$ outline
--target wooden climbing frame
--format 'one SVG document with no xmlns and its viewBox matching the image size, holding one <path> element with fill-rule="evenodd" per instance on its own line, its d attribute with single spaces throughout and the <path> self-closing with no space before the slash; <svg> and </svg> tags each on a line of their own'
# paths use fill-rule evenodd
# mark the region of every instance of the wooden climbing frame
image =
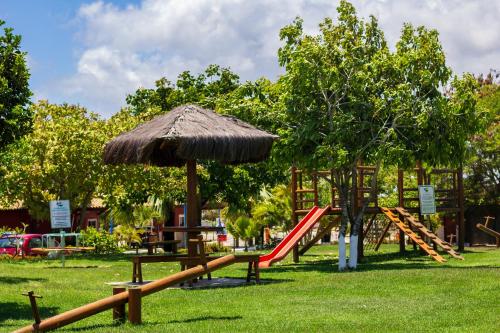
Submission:
<svg viewBox="0 0 500 333">
<path fill-rule="evenodd" d="M 418 186 L 434 184 L 436 197 L 436 211 L 455 215 L 458 227 L 457 243 L 460 252 L 464 247 L 464 199 L 463 178 L 462 169 L 439 169 L 425 170 L 419 162 L 415 168 L 408 170 L 398 169 L 398 206 L 412 214 L 419 214 Z M 307 172 L 294 166 L 291 168 L 292 210 L 292 221 L 295 226 L 298 222 L 300 217 L 306 215 L 313 206 L 321 206 L 328 203 L 320 202 L 318 189 L 320 180 L 324 180 L 324 184 L 329 184 L 330 192 L 329 204 L 331 208 L 327 214 L 332 215 L 341 215 L 340 200 L 337 189 L 334 184 L 333 170 L 319 170 Z M 371 185 L 375 184 L 374 192 L 378 193 L 377 180 L 371 181 L 375 174 L 375 166 L 359 165 L 356 169 L 354 186 L 353 191 L 356 197 L 354 208 L 355 212 L 361 207 L 362 203 L 370 194 L 372 190 Z M 377 215 L 382 213 L 378 203 L 378 198 L 375 198 L 365 210 L 365 214 L 370 215 L 370 219 L 360 235 L 358 252 L 361 258 L 363 254 L 363 241 L 375 220 Z M 311 241 L 300 250 L 298 245 L 294 249 L 294 261 L 299 262 L 299 255 L 303 254 L 312 246 Z M 407 226 L 412 229 L 421 239 L 428 237 L 425 232 L 414 223 Z M 399 228 L 400 251 L 405 252 L 405 233 Z M 424 217 L 418 215 L 418 221 L 423 227 Z M 387 232 L 391 223 L 384 229 L 383 233 Z M 314 242 L 318 241 L 321 237 L 313 237 Z M 446 247 L 450 244 L 443 241 L 442 245 Z M 383 241 L 379 239 L 377 249 Z M 441 246 L 429 238 L 428 241 Z"/>
</svg>

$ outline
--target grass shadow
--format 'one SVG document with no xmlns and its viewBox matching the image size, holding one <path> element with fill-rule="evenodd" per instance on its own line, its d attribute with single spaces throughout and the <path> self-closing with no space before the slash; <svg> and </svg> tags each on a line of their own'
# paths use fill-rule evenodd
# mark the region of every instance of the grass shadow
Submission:
<svg viewBox="0 0 500 333">
<path fill-rule="evenodd" d="M 407 251 L 403 254 L 396 252 L 388 252 L 367 254 L 360 262 L 356 271 L 361 272 L 361 271 L 406 270 L 410 270 L 419 269 L 423 270 L 434 269 L 458 269 L 487 268 L 500 269 L 499 266 L 492 265 L 470 266 L 453 266 L 445 264 L 440 264 L 434 261 L 427 256 L 417 251 Z M 340 273 L 337 268 L 338 262 L 338 258 L 326 259 L 320 259 L 314 260 L 314 258 L 324 258 L 324 255 L 306 255 L 301 258 L 306 259 L 300 263 L 294 264 L 295 263 L 277 265 L 261 270 L 265 275 L 265 272 L 279 273 L 280 272 L 309 272 Z M 449 262 L 457 259 L 449 258 Z"/>
<path fill-rule="evenodd" d="M 94 331 L 100 329 L 111 328 L 118 327 L 123 325 L 123 322 L 118 321 L 114 321 L 107 324 L 94 324 L 86 326 L 73 328 L 61 328 L 57 330 L 63 332 L 65 331 L 68 332 L 91 331 Z"/>
<path fill-rule="evenodd" d="M 238 315 L 239 316 L 204 316 L 191 318 L 183 320 L 175 320 L 167 322 L 169 324 L 188 323 L 212 320 L 238 320 L 243 319 L 243 317 Z"/>
<path fill-rule="evenodd" d="M 260 279 L 258 284 L 254 279 L 247 283 L 245 278 L 236 278 L 228 276 L 221 276 L 216 278 L 214 278 L 239 280 L 242 282 L 239 284 L 219 284 L 221 285 L 216 284 L 212 285 L 196 286 L 196 282 L 193 287 L 188 287 L 187 283 L 184 284 L 183 290 L 190 291 L 200 290 L 215 289 L 223 289 L 238 288 L 242 288 L 250 286 L 256 286 L 266 284 L 271 284 L 289 282 L 295 281 L 291 279 Z"/>
<path fill-rule="evenodd" d="M 32 282 L 40 282 L 47 281 L 47 279 L 45 278 L 38 278 L 32 277 L 34 278 L 19 277 L 15 276 L 17 277 L 10 276 L 12 277 L 0 277 L 0 284 L 16 284 Z"/>
<path fill-rule="evenodd" d="M 66 266 L 65 264 L 65 267 L 58 266 L 54 266 L 44 267 L 44 269 L 83 269 L 100 268 L 106 268 L 106 266 L 89 265 L 85 266 Z"/>
<path fill-rule="evenodd" d="M 3 323 L 7 320 L 29 320 L 33 319 L 32 314 L 31 306 L 29 304 L 28 298 L 26 298 L 26 304 L 21 304 L 13 302 L 0 302 L 0 326 L 8 326 Z M 53 316 L 57 313 L 58 307 L 46 307 L 40 306 L 38 307 L 41 318 L 45 318 Z"/>
</svg>

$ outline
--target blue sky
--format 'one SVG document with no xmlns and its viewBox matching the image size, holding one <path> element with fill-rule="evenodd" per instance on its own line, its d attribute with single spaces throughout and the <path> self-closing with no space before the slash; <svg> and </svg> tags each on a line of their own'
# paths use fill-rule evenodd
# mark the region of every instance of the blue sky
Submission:
<svg viewBox="0 0 500 333">
<path fill-rule="evenodd" d="M 326 16 L 335 17 L 337 2 L 333 0 L 291 0 L 287 1 L 269 0 L 182 0 L 93 1 L 59 0 L 42 1 L 12 0 L 0 0 L 0 18 L 23 37 L 22 48 L 27 51 L 31 75 L 31 87 L 35 94 L 34 99 L 44 98 L 54 103 L 68 102 L 82 105 L 107 117 L 118 111 L 125 103 L 125 96 L 141 86 L 150 87 L 163 75 L 174 81 L 178 73 L 184 70 L 199 72 L 209 64 L 214 63 L 230 67 L 241 76 L 242 80 L 252 80 L 264 76 L 274 79 L 281 73 L 276 56 L 280 43 L 278 37 L 279 29 L 290 22 L 298 15 L 304 18 L 306 31 L 314 33 L 319 22 Z M 455 72 L 487 72 L 491 67 L 500 70 L 500 0 L 352 0 L 360 16 L 376 15 L 391 46 L 397 41 L 402 24 L 406 22 L 438 29 L 449 64 Z"/>
</svg>

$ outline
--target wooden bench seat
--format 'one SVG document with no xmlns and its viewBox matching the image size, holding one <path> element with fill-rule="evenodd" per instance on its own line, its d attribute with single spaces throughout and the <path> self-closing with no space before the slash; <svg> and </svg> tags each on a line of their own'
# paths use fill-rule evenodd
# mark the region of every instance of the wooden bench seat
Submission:
<svg viewBox="0 0 500 333">
<path fill-rule="evenodd" d="M 142 269 L 142 263 L 174 262 L 179 262 L 181 266 L 181 270 L 205 263 L 200 257 L 191 257 L 180 255 L 159 255 L 157 256 L 136 256 L 132 257 L 133 269 L 132 278 L 132 282 L 143 282 Z M 260 274 L 258 265 L 259 255 L 236 255 L 236 262 L 241 263 L 248 263 L 247 276 L 247 282 L 251 282 L 252 276 L 258 284 L 260 281 Z M 222 256 L 206 256 L 204 260 L 207 261 L 211 261 L 221 257 Z"/>
</svg>

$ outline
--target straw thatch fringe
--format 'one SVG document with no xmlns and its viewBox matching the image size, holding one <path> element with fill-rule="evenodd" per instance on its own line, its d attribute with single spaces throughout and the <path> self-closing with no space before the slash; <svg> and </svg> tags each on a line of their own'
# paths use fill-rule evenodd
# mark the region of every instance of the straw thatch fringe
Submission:
<svg viewBox="0 0 500 333">
<path fill-rule="evenodd" d="M 163 115 L 158 116 L 128 132 L 121 134 L 107 144 L 104 151 L 104 162 L 108 164 L 135 164 L 139 163 L 163 166 L 181 166 L 188 160 L 194 159 L 209 160 L 215 160 L 231 164 L 262 161 L 268 157 L 273 143 L 278 137 L 256 128 L 234 117 L 221 115 L 209 110 L 192 105 L 178 107 Z"/>
</svg>

